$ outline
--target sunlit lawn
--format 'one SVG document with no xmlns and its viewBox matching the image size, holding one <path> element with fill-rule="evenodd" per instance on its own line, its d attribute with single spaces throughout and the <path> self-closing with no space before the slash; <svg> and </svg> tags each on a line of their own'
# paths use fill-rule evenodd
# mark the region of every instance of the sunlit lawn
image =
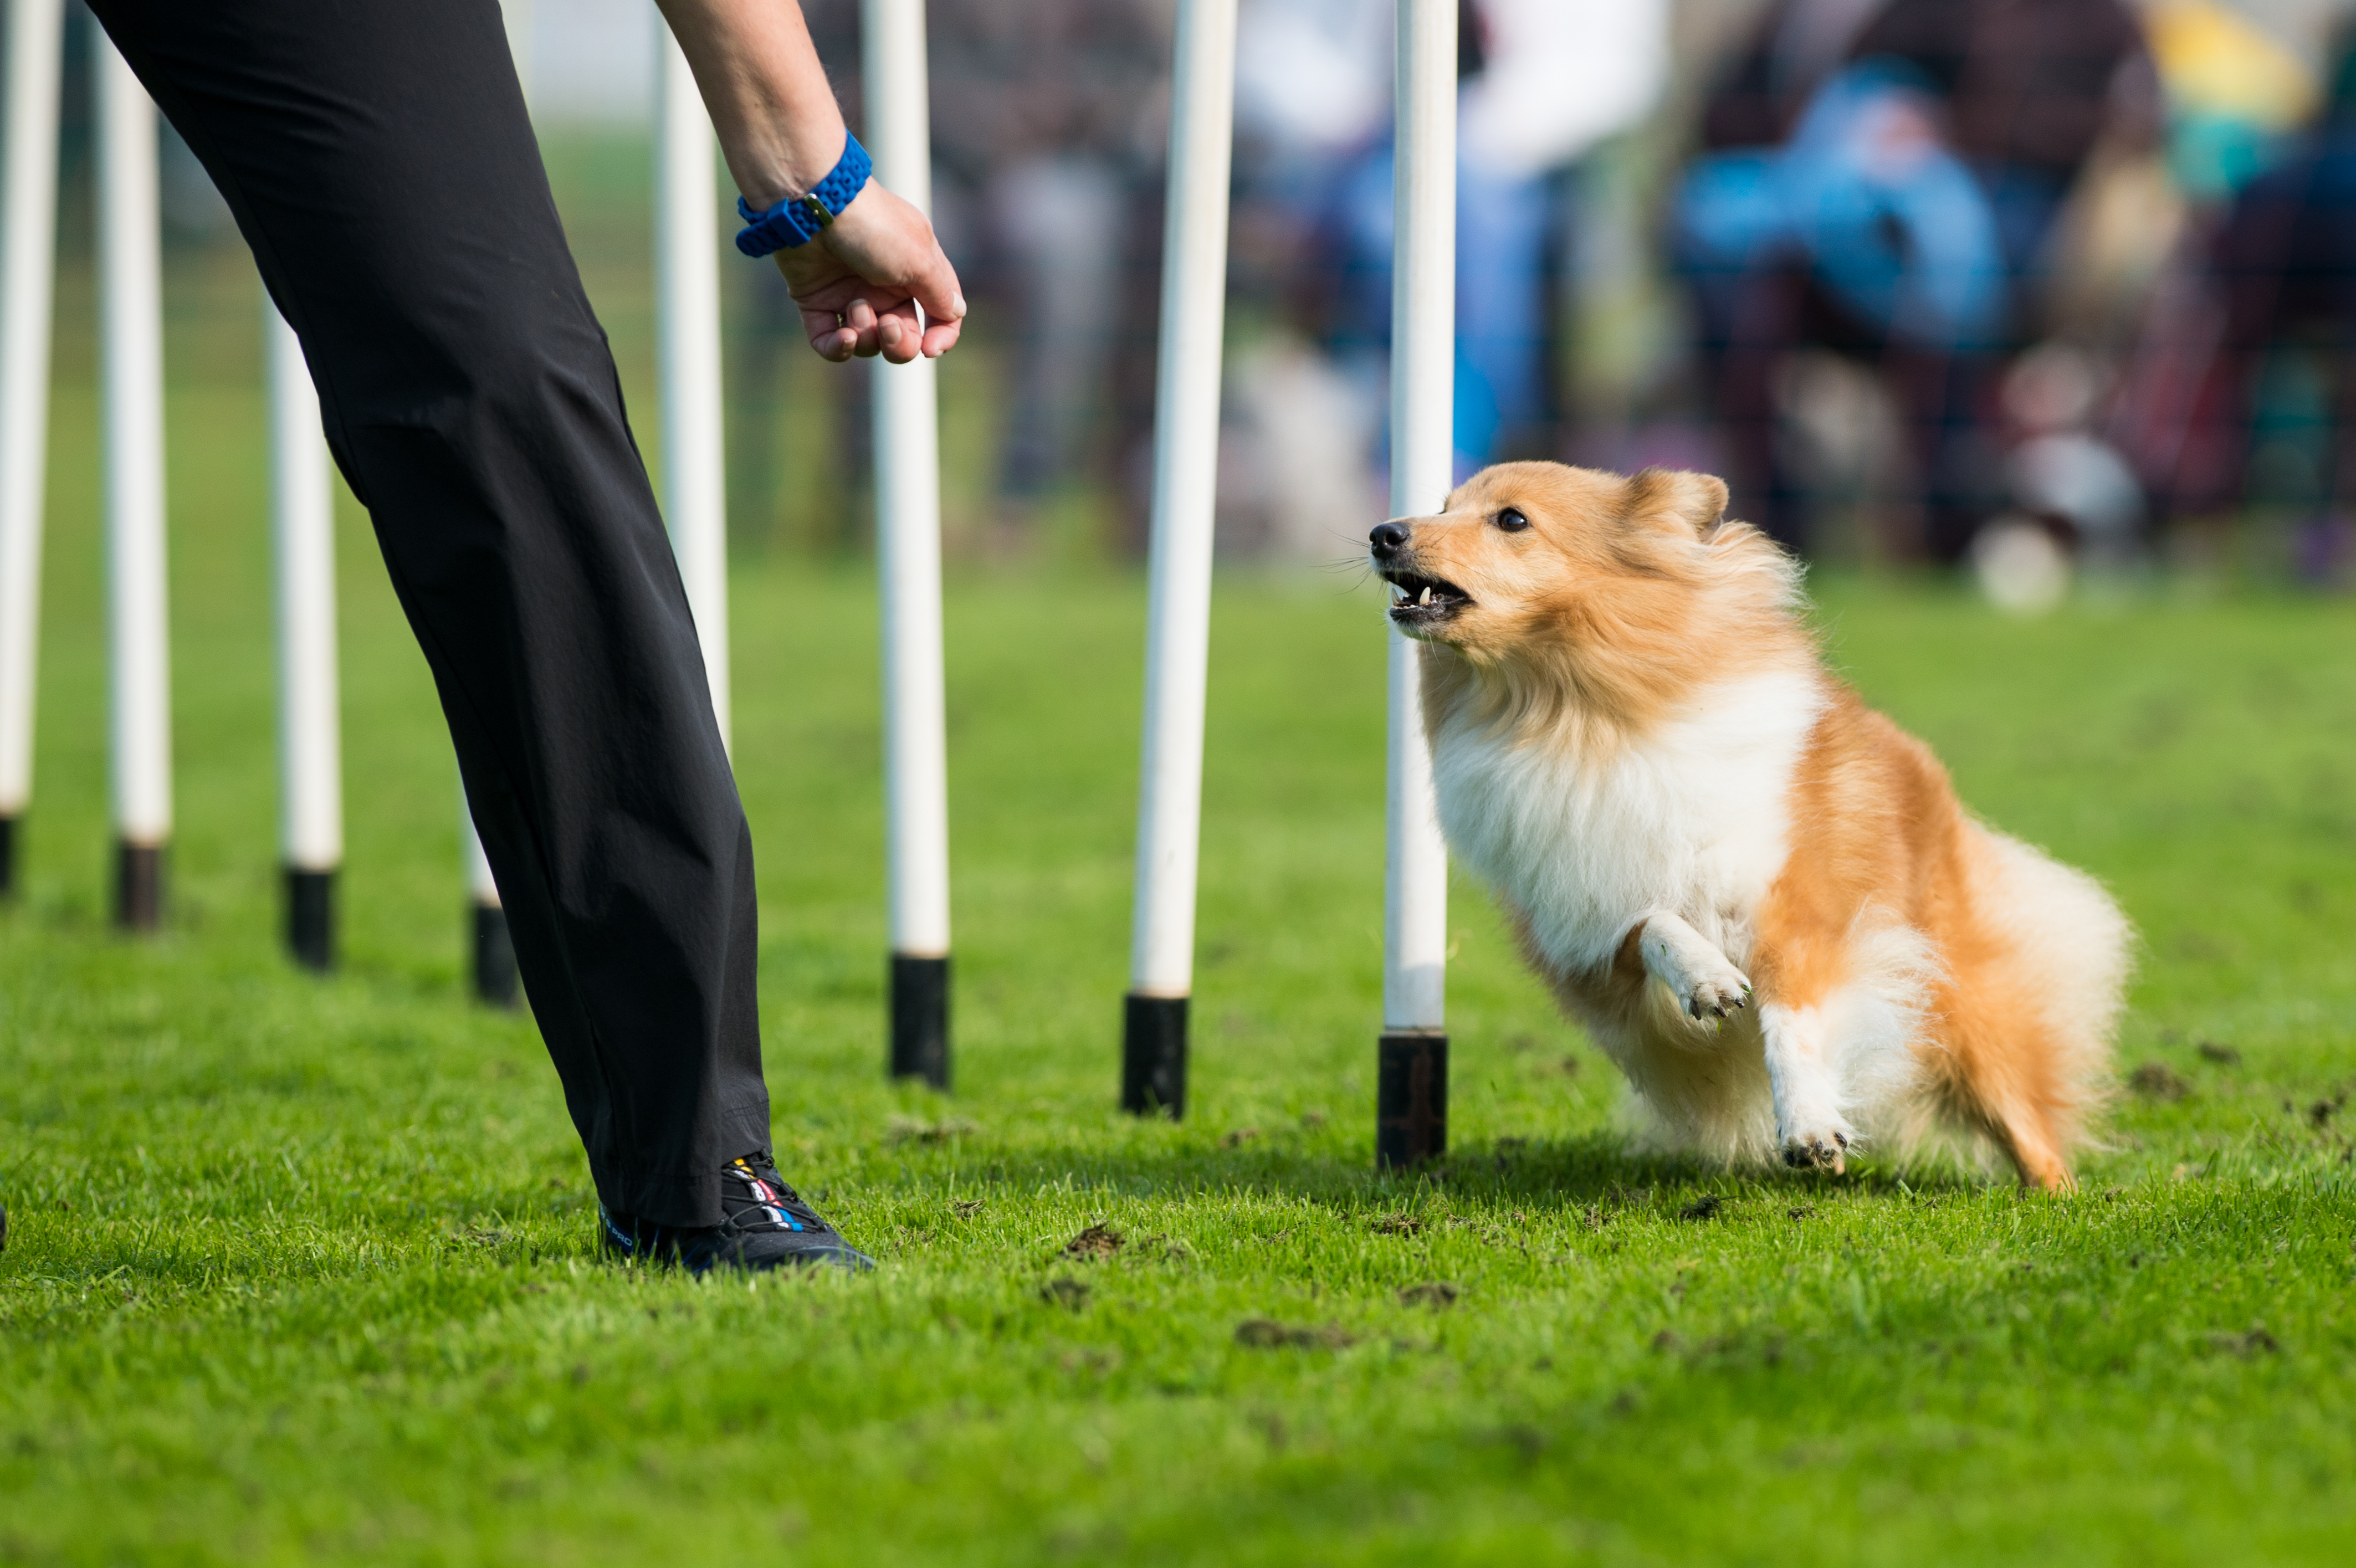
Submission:
<svg viewBox="0 0 2356 1568">
<path fill-rule="evenodd" d="M 61 404 L 29 893 L 0 927 L 0 1562 L 1179 1563 L 2344 1562 L 2356 1537 L 2356 1223 L 2341 1103 L 2356 1075 L 2356 624 L 2344 603 L 2165 593 L 2020 625 L 1932 587 L 1833 583 L 1826 613 L 1837 662 L 1946 757 L 1976 809 L 2105 879 L 2146 937 L 2120 1059 L 2126 1086 L 2078 1196 L 2048 1200 L 1965 1171 L 1730 1174 L 1624 1153 L 1612 1074 L 1521 973 L 1478 890 L 1454 892 L 1452 1158 L 1424 1179 L 1379 1178 L 1370 1165 L 1381 890 L 1381 627 L 1374 594 L 1349 578 L 1227 576 L 1217 589 L 1193 1115 L 1175 1127 L 1116 1113 L 1143 592 L 1126 571 L 959 576 L 948 625 L 958 989 L 954 1097 L 885 1084 L 873 583 L 858 567 L 763 554 L 735 577 L 736 759 L 762 864 L 764 1025 L 781 1165 L 884 1262 L 873 1276 L 697 1283 L 599 1264 L 585 1171 L 530 1022 L 464 1000 L 454 774 L 426 680 L 355 512 L 342 533 L 350 848 L 344 971 L 319 982 L 278 956 L 261 412 L 248 379 L 185 375 L 172 404 L 179 827 L 172 932 L 137 944 L 105 930 L 103 695 L 89 386 L 69 357 Z M 1073 1256 L 1066 1243 L 1099 1223 L 1119 1244 Z"/>
</svg>

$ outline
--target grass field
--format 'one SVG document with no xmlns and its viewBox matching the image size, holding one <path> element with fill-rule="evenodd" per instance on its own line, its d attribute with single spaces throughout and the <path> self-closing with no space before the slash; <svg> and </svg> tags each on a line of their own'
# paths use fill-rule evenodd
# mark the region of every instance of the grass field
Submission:
<svg viewBox="0 0 2356 1568">
<path fill-rule="evenodd" d="M 735 579 L 736 758 L 762 863 L 764 1025 L 781 1165 L 884 1264 L 873 1276 L 696 1282 L 597 1263 L 586 1174 L 530 1024 L 463 1001 L 453 772 L 425 677 L 356 514 L 343 519 L 350 859 L 346 969 L 323 983 L 278 957 L 260 410 L 248 379 L 182 382 L 172 401 L 180 816 L 172 932 L 133 943 L 105 930 L 103 703 L 87 387 L 68 364 L 61 402 L 30 891 L 0 924 L 0 1562 L 17 1563 L 2344 1563 L 2356 1548 L 2356 1190 L 2342 1103 L 2356 1077 L 2356 625 L 2346 604 L 2239 595 L 2084 608 L 2024 626 L 1922 585 L 1833 583 L 1824 592 L 1834 656 L 1870 696 L 1941 748 L 1976 807 L 2105 879 L 2144 933 L 2117 1105 L 2076 1197 L 2039 1198 L 1965 1171 L 1734 1174 L 1627 1154 L 1612 1072 L 1519 971 L 1478 889 L 1453 897 L 1454 1149 L 1441 1170 L 1392 1179 L 1370 1168 L 1381 884 L 1381 628 L 1375 593 L 1349 578 L 1222 580 L 1212 688 L 1194 1115 L 1175 1127 L 1114 1112 L 1134 784 L 1142 587 L 1119 572 L 958 580 L 948 629 L 958 978 L 957 1093 L 946 1098 L 883 1082 L 881 857 L 873 581 L 855 569 L 760 557 Z"/>
</svg>

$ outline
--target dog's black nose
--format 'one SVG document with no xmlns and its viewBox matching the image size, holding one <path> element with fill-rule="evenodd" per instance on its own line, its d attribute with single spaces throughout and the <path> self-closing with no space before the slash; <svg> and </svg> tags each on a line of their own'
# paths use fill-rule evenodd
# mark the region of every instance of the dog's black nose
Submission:
<svg viewBox="0 0 2356 1568">
<path fill-rule="evenodd" d="M 1395 521 L 1386 521 L 1371 530 L 1369 537 L 1372 552 L 1377 559 L 1387 560 L 1397 554 L 1408 539 L 1409 532 L 1406 527 Z"/>
</svg>

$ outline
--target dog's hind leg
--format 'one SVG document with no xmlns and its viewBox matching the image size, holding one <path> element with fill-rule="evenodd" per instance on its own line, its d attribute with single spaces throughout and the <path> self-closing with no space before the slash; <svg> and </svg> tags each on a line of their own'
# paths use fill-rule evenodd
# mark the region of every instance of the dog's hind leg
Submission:
<svg viewBox="0 0 2356 1568">
<path fill-rule="evenodd" d="M 1711 942 L 1682 918 L 1666 912 L 1654 912 L 1638 923 L 1635 933 L 1644 969 L 1667 987 L 1690 1019 L 1720 1019 L 1748 1004 L 1752 994 L 1750 981 Z"/>
<path fill-rule="evenodd" d="M 2047 1191 L 2071 1192 L 2077 1186 L 2059 1145 L 2040 1115 L 2016 1113 L 1997 1127 L 1997 1140 L 2018 1169 L 2022 1184 Z"/>
</svg>

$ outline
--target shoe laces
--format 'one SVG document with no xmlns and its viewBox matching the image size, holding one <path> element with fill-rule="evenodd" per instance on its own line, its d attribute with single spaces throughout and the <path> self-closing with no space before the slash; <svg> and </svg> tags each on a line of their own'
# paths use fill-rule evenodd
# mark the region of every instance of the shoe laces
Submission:
<svg viewBox="0 0 2356 1568">
<path fill-rule="evenodd" d="M 740 1232 L 780 1231 L 825 1233 L 831 1229 L 779 1176 L 766 1150 L 732 1160 L 723 1170 L 722 1204 L 730 1222 Z"/>
</svg>

